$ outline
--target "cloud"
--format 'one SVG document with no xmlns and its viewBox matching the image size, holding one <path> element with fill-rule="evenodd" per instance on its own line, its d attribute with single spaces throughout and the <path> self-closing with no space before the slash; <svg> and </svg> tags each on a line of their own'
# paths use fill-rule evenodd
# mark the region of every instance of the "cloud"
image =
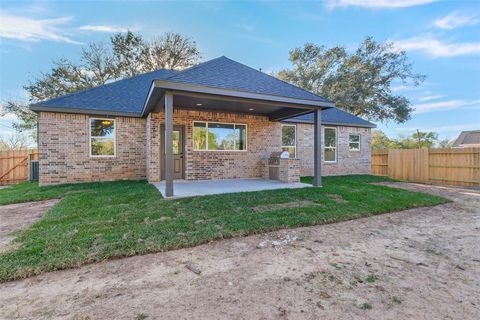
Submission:
<svg viewBox="0 0 480 320">
<path fill-rule="evenodd" d="M 425 96 L 419 97 L 418 98 L 419 101 L 423 102 L 439 99 L 445 97 L 442 95 L 429 95 Z"/>
<path fill-rule="evenodd" d="M 255 31 L 255 27 L 252 25 L 246 25 L 240 24 L 236 26 L 244 30 L 245 32 L 252 33 Z"/>
<path fill-rule="evenodd" d="M 460 131 L 469 130 L 477 130 L 479 127 L 478 123 L 474 122 L 469 123 L 457 124 L 451 125 L 447 125 L 427 127 L 401 127 L 393 128 L 394 131 L 405 134 L 414 133 L 418 129 L 423 132 L 434 132 L 445 135 L 450 136 L 458 136 Z"/>
<path fill-rule="evenodd" d="M 391 88 L 392 92 L 397 93 L 409 91 L 415 91 L 419 89 L 419 88 L 413 86 L 403 85 L 397 85 L 399 86 L 394 86 Z"/>
<path fill-rule="evenodd" d="M 0 115 L 0 121 L 17 121 L 18 119 L 18 117 L 13 113 L 6 113 L 2 115 Z"/>
<path fill-rule="evenodd" d="M 453 12 L 439 19 L 435 20 L 434 25 L 439 28 L 449 30 L 456 28 L 460 26 L 470 25 L 474 25 L 479 24 L 480 20 L 477 19 L 476 15 L 462 15 L 457 12 Z"/>
<path fill-rule="evenodd" d="M 80 27 L 77 29 L 84 31 L 103 32 L 107 33 L 126 32 L 129 30 L 133 30 L 135 28 L 130 28 L 118 26 L 108 25 L 85 25 Z"/>
<path fill-rule="evenodd" d="M 453 99 L 455 100 L 451 100 L 436 102 L 416 104 L 412 106 L 415 109 L 414 114 L 418 114 L 432 112 L 450 110 L 464 108 L 469 108 L 480 109 L 480 100 L 468 101 L 457 99 Z"/>
<path fill-rule="evenodd" d="M 327 0 L 327 6 L 331 8 L 342 7 L 347 7 L 354 6 L 368 8 L 385 8 L 389 9 L 411 7 L 431 3 L 437 0 Z"/>
<path fill-rule="evenodd" d="M 467 55 L 476 55 L 480 54 L 480 42 L 447 43 L 430 36 L 420 36 L 408 39 L 400 40 L 393 40 L 395 47 L 401 50 L 412 51 L 421 51 L 433 57 L 449 57 Z"/>
<path fill-rule="evenodd" d="M 0 13 L 0 37 L 25 41 L 36 41 L 45 40 L 75 44 L 82 44 L 82 43 L 75 41 L 68 37 L 61 26 L 62 26 L 72 20 L 72 17 L 64 17 L 52 19 L 36 19 L 3 13 Z"/>
</svg>

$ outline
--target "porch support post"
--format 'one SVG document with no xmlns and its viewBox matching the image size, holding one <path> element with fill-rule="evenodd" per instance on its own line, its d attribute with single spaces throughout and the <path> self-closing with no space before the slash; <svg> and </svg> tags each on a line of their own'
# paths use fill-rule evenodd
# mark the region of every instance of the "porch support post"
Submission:
<svg viewBox="0 0 480 320">
<path fill-rule="evenodd" d="M 173 143 L 172 139 L 173 125 L 173 97 L 172 93 L 168 92 L 165 95 L 165 193 L 166 197 L 170 197 L 174 195 L 173 184 Z"/>
<path fill-rule="evenodd" d="M 314 111 L 314 180 L 313 185 L 318 187 L 322 187 L 321 174 L 321 164 L 322 160 L 321 149 L 321 133 L 322 135 L 321 126 L 321 110 L 319 109 Z"/>
</svg>

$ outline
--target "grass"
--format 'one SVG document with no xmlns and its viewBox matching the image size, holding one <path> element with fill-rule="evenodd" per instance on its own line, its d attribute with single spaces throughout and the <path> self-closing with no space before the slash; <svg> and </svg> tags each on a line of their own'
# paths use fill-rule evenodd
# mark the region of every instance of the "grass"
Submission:
<svg viewBox="0 0 480 320">
<path fill-rule="evenodd" d="M 164 201 L 155 187 L 144 181 L 121 181 L 39 187 L 34 183 L 24 183 L 0 190 L 0 204 L 57 198 L 63 199 L 40 220 L 25 230 L 18 232 L 16 249 L 0 254 L 0 282 L 22 278 L 48 271 L 75 267 L 85 264 L 115 258 L 192 246 L 218 239 L 264 232 L 278 229 L 336 222 L 420 206 L 428 206 L 443 203 L 448 200 L 439 197 L 371 184 L 386 179 L 369 176 L 324 177 L 324 188 L 291 189 L 206 196 Z M 313 178 L 304 178 L 303 182 L 311 182 Z M 301 202 L 300 206 L 288 205 Z"/>
<path fill-rule="evenodd" d="M 369 310 L 373 308 L 372 304 L 365 302 L 366 303 L 362 303 L 359 307 L 360 309 L 365 310 Z"/>
</svg>

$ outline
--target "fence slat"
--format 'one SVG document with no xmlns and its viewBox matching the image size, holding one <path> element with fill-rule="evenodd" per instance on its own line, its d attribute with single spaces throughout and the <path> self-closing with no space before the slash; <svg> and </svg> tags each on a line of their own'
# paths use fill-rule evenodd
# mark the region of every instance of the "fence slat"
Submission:
<svg viewBox="0 0 480 320">
<path fill-rule="evenodd" d="M 466 186 L 472 186 L 476 187 L 480 186 L 480 148 L 474 148 L 450 149 L 407 149 L 372 152 L 372 175 L 387 176 L 396 179 L 414 182 Z"/>
<path fill-rule="evenodd" d="M 11 184 L 22 182 L 28 180 L 28 165 L 29 157 L 33 160 L 38 159 L 38 151 L 34 149 L 32 150 L 24 150 L 4 151 L 0 151 L 0 185 Z"/>
</svg>

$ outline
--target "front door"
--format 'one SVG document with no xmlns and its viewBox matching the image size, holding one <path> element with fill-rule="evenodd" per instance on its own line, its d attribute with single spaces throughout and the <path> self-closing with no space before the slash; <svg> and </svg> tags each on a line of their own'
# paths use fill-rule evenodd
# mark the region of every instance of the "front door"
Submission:
<svg viewBox="0 0 480 320">
<path fill-rule="evenodd" d="M 174 179 L 184 179 L 184 126 L 174 126 L 172 134 L 173 144 L 173 161 L 174 175 Z M 164 180 L 165 178 L 165 148 L 161 147 L 163 152 L 161 153 L 162 157 L 161 162 L 161 179 Z M 161 146 L 165 146 L 165 128 L 162 124 L 161 129 Z"/>
</svg>

